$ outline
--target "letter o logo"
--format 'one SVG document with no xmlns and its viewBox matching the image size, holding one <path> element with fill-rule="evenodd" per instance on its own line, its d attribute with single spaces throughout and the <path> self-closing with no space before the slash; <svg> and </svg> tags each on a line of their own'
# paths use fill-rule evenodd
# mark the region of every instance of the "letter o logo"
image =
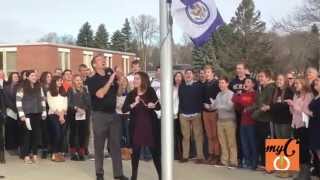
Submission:
<svg viewBox="0 0 320 180">
<path fill-rule="evenodd" d="M 277 163 L 280 159 L 280 156 L 278 156 L 274 159 L 273 163 L 274 169 L 278 171 L 284 171 L 289 170 L 289 169 L 291 165 L 291 163 L 288 157 L 284 156 L 283 157 L 286 162 L 287 166 L 284 168 L 279 168 L 277 164 Z"/>
</svg>

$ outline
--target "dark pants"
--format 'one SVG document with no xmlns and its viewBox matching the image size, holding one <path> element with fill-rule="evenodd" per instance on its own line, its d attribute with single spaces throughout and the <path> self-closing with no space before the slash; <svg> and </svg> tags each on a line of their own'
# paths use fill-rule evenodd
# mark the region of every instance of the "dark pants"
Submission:
<svg viewBox="0 0 320 180">
<path fill-rule="evenodd" d="M 23 129 L 23 141 L 22 152 L 22 156 L 25 157 L 31 154 L 36 155 L 38 154 L 38 148 L 41 142 L 41 120 L 42 122 L 41 114 L 39 113 L 37 114 L 30 114 L 26 115 L 26 118 L 29 118 L 32 130 L 28 130 L 25 123 L 24 122 Z"/>
<path fill-rule="evenodd" d="M 21 140 L 20 141 L 21 136 L 20 134 L 21 132 L 19 122 L 19 120 L 15 120 L 9 117 L 6 118 L 5 131 L 5 148 L 8 150 L 14 150 L 18 148 L 20 144 Z"/>
<path fill-rule="evenodd" d="M 274 123 L 275 135 L 276 138 L 279 139 L 287 139 L 291 138 L 291 124 L 280 124 Z"/>
<path fill-rule="evenodd" d="M 300 145 L 300 153 L 299 158 L 300 156 L 300 164 L 309 164 L 311 159 L 309 151 L 309 142 L 308 133 L 308 129 L 304 127 L 298 129 L 294 129 L 293 134 L 294 134 L 294 138 L 297 139 Z"/>
<path fill-rule="evenodd" d="M 176 160 L 180 160 L 182 157 L 182 136 L 180 123 L 179 119 L 175 119 L 174 122 L 174 159 Z"/>
<path fill-rule="evenodd" d="M 260 157 L 259 165 L 264 166 L 265 166 L 265 141 L 270 135 L 270 123 L 268 122 L 258 122 L 257 120 L 256 125 L 256 138 L 258 154 L 258 157 Z"/>
<path fill-rule="evenodd" d="M 75 120 L 75 118 L 73 118 L 70 123 L 70 153 L 74 153 L 77 152 L 81 155 L 84 155 L 85 153 L 86 145 L 86 141 L 88 136 L 89 120 Z"/>
<path fill-rule="evenodd" d="M 0 118 L 0 152 L 4 152 L 4 145 L 5 141 L 4 132 L 4 120 L 1 116 Z"/>
<path fill-rule="evenodd" d="M 237 147 L 238 151 L 237 152 L 239 165 L 242 166 L 242 161 L 244 157 L 242 156 L 244 156 L 242 150 L 241 136 L 240 132 L 241 126 L 241 112 L 238 112 L 237 110 L 236 115 L 236 133 Z"/>
<path fill-rule="evenodd" d="M 138 172 L 139 160 L 141 149 L 141 147 L 135 147 L 133 148 L 132 161 L 131 159 L 132 167 L 132 176 L 131 180 L 137 180 Z M 154 148 L 149 148 L 151 152 L 154 164 L 156 168 L 156 170 L 158 174 L 159 180 L 161 180 L 161 150 Z"/>
<path fill-rule="evenodd" d="M 49 119 L 48 118 L 45 120 L 41 121 L 41 137 L 42 135 L 41 142 L 41 148 L 44 150 L 48 150 L 49 146 L 49 138 L 48 127 L 48 123 Z"/>
<path fill-rule="evenodd" d="M 52 142 L 51 141 L 52 147 L 52 153 L 56 153 L 63 152 L 64 148 L 64 144 L 65 128 L 65 123 L 63 124 L 60 123 L 59 118 L 57 115 L 49 115 L 48 127 L 49 129 L 50 135 Z"/>
<path fill-rule="evenodd" d="M 120 114 L 119 116 L 121 120 L 122 128 L 121 143 L 121 147 L 129 147 L 130 142 L 129 131 L 129 115 L 125 114 Z"/>
<path fill-rule="evenodd" d="M 94 111 L 92 114 L 93 125 L 94 137 L 95 162 L 96 174 L 104 174 L 103 164 L 104 158 L 104 154 L 105 142 L 107 138 L 108 140 L 112 160 L 113 168 L 113 173 L 115 177 L 122 176 L 123 174 L 121 154 L 120 148 L 121 126 L 121 121 L 118 115 L 114 113 L 112 114 L 102 112 Z"/>
<path fill-rule="evenodd" d="M 239 129 L 240 129 L 240 135 L 242 150 L 242 155 L 243 155 L 247 166 L 255 169 L 257 166 L 258 158 L 256 140 L 256 135 L 255 126 L 253 125 L 241 125 Z"/>
</svg>

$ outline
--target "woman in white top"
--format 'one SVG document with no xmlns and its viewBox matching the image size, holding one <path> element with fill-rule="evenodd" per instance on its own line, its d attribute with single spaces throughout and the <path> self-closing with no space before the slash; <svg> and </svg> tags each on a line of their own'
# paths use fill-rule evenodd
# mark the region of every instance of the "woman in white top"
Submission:
<svg viewBox="0 0 320 180">
<path fill-rule="evenodd" d="M 68 105 L 67 93 L 65 91 L 62 85 L 62 78 L 59 76 L 54 76 L 49 87 L 49 91 L 47 93 L 47 101 L 49 106 L 48 117 L 49 115 L 49 120 L 48 124 L 50 132 L 50 137 L 52 137 L 52 161 L 57 162 L 63 162 L 65 161 L 64 157 L 61 152 L 62 152 L 63 148 L 63 143 L 65 131 L 65 117 Z"/>
</svg>

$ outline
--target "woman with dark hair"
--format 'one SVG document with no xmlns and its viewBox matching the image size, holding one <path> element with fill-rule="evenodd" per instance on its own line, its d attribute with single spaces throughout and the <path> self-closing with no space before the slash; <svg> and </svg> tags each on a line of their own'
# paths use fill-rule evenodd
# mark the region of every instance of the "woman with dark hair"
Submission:
<svg viewBox="0 0 320 180">
<path fill-rule="evenodd" d="M 42 144 L 41 144 L 42 149 L 42 153 L 41 157 L 42 159 L 46 159 L 47 158 L 50 145 L 50 140 L 48 130 L 48 116 L 46 121 L 42 121 L 41 125 L 42 129 Z M 52 80 L 52 73 L 51 73 L 47 71 L 45 72 L 43 72 L 40 77 L 40 83 L 45 96 L 46 98 L 50 84 Z M 46 100 L 46 108 L 48 114 L 49 106 L 48 108 L 47 97 Z"/>
<path fill-rule="evenodd" d="M 45 120 L 47 115 L 46 110 L 45 98 L 39 82 L 37 80 L 36 73 L 32 70 L 26 72 L 27 80 L 23 81 L 21 87 L 17 90 L 16 99 L 16 104 L 20 120 L 23 122 L 23 136 L 22 155 L 24 158 L 25 163 L 29 164 L 33 162 L 34 163 L 37 161 L 38 147 L 40 145 L 41 137 L 41 120 Z"/>
<path fill-rule="evenodd" d="M 6 108 L 6 123 L 5 127 L 6 131 L 5 132 L 6 144 L 5 146 L 7 150 L 17 150 L 20 144 L 20 136 L 21 138 L 20 131 L 20 126 L 17 115 L 16 100 L 16 95 L 18 84 L 20 80 L 19 73 L 17 72 L 14 72 L 10 73 L 9 78 L 7 84 L 4 88 L 5 100 Z"/>
<path fill-rule="evenodd" d="M 124 105 L 122 109 L 123 113 L 130 112 L 130 122 L 129 127 L 130 135 L 131 141 L 130 139 L 131 146 L 133 150 L 132 159 L 132 180 L 136 180 L 138 175 L 138 168 L 140 153 L 141 148 L 146 147 L 150 149 L 157 172 L 160 180 L 161 180 L 161 151 L 160 128 L 160 122 L 156 114 L 155 110 L 160 110 L 160 104 L 157 97 L 156 93 L 153 88 L 150 87 L 150 83 L 148 75 L 144 72 L 137 72 L 134 76 L 134 90 L 129 93 L 125 101 Z"/>
<path fill-rule="evenodd" d="M 319 139 L 320 135 L 320 91 L 320 78 L 318 77 L 314 82 L 314 84 L 312 88 L 314 93 L 315 93 L 315 96 L 309 105 L 309 109 L 311 110 L 312 114 L 309 125 L 309 136 L 310 148 L 313 152 L 314 155 L 317 156 L 318 159 L 320 159 L 320 143 Z M 319 178 L 319 174 L 320 168 L 318 163 L 315 163 L 316 172 L 318 172 L 316 174 Z"/>
<path fill-rule="evenodd" d="M 66 113 L 68 106 L 68 101 L 65 90 L 64 89 L 62 85 L 62 78 L 59 76 L 54 76 L 50 84 L 49 89 L 47 93 L 47 100 L 49 107 L 48 116 L 48 120 L 49 118 L 48 124 L 50 135 L 51 138 L 52 136 L 52 161 L 57 162 L 64 162 L 65 160 L 64 155 L 62 154 L 64 147 L 65 126 L 66 117 Z"/>
<path fill-rule="evenodd" d="M 174 78 L 173 83 L 174 83 L 173 90 L 173 103 L 174 121 L 174 157 L 176 160 L 180 160 L 182 156 L 182 146 L 181 142 L 182 138 L 181 129 L 179 118 L 179 98 L 178 93 L 180 85 L 184 83 L 184 77 L 182 73 L 180 72 L 178 72 L 174 74 Z"/>
<path fill-rule="evenodd" d="M 85 156 L 86 142 L 89 132 L 90 97 L 88 90 L 84 84 L 82 79 L 80 75 L 75 75 L 73 79 L 73 86 L 70 90 L 68 94 L 68 101 L 71 115 L 70 124 L 70 146 L 71 160 L 76 161 L 80 160 L 81 161 L 85 161 Z"/>
</svg>

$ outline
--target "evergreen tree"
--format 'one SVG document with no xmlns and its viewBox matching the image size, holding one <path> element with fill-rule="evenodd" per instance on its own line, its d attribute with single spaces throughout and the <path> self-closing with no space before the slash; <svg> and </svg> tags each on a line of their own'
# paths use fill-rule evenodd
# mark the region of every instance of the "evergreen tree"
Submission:
<svg viewBox="0 0 320 180">
<path fill-rule="evenodd" d="M 236 42 L 237 46 L 241 48 L 240 51 L 240 55 L 239 59 L 245 59 L 252 70 L 256 71 L 260 69 L 270 67 L 272 64 L 271 43 L 268 38 L 265 32 L 266 26 L 265 22 L 261 21 L 261 14 L 259 11 L 255 11 L 255 5 L 253 0 L 242 0 L 235 14 L 236 16 L 231 19 L 231 27 L 234 33 L 238 33 L 239 37 L 238 41 Z"/>
<path fill-rule="evenodd" d="M 109 35 L 106 29 L 104 24 L 100 24 L 97 30 L 94 41 L 96 49 L 97 48 L 104 49 L 108 49 L 109 47 Z"/>
<path fill-rule="evenodd" d="M 133 49 L 131 43 L 132 37 L 132 33 L 129 21 L 126 17 L 125 22 L 122 29 L 121 28 L 121 32 L 123 35 L 125 50 L 126 51 L 130 51 L 131 53 Z"/>
<path fill-rule="evenodd" d="M 117 32 L 116 30 L 111 38 L 111 48 L 112 50 L 121 51 L 125 51 L 125 45 L 124 43 L 125 39 L 124 35 L 120 32 L 122 31 L 117 30 Z"/>
<path fill-rule="evenodd" d="M 80 46 L 89 47 L 94 47 L 94 45 L 93 32 L 89 23 L 87 21 L 81 28 L 79 31 L 79 32 L 76 44 Z"/>
</svg>

